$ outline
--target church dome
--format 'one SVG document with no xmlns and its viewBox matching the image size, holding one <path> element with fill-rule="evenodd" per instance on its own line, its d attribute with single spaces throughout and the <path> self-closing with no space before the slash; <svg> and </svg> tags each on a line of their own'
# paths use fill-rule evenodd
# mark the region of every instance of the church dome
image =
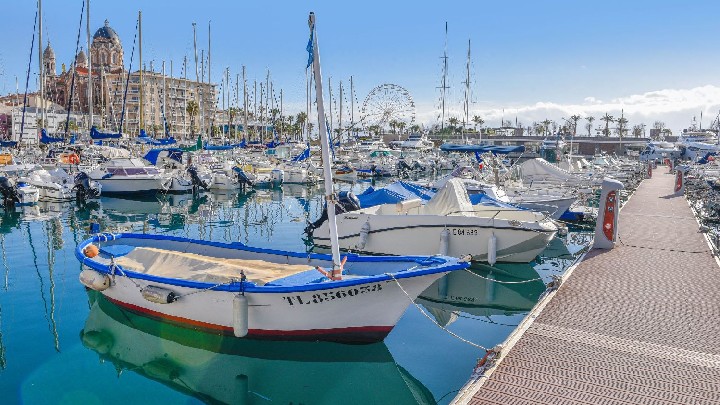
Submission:
<svg viewBox="0 0 720 405">
<path fill-rule="evenodd" d="M 120 39 L 118 35 L 113 28 L 109 27 L 109 21 L 105 20 L 104 26 L 98 29 L 94 35 L 92 39 L 98 39 L 102 38 L 120 44 Z"/>
</svg>

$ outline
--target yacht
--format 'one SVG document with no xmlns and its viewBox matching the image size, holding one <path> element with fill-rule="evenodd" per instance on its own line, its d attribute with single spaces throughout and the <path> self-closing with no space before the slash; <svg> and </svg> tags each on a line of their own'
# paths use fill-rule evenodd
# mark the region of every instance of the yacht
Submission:
<svg viewBox="0 0 720 405">
<path fill-rule="evenodd" d="M 163 171 L 152 165 L 147 164 L 138 158 L 116 158 L 108 161 L 102 166 L 95 169 L 88 173 L 89 178 L 100 183 L 104 194 L 121 193 L 152 193 L 160 191 L 165 191 L 170 187 L 172 179 L 165 175 Z"/>
</svg>

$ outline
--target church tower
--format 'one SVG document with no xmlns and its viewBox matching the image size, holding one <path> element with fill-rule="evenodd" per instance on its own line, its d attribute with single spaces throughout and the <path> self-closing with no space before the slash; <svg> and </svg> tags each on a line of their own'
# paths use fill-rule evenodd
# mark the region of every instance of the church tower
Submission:
<svg viewBox="0 0 720 405">
<path fill-rule="evenodd" d="M 51 46 L 49 40 L 47 46 L 43 53 L 44 69 L 47 75 L 51 77 L 56 76 L 56 60 L 54 51 Z"/>
<path fill-rule="evenodd" d="M 115 30 L 109 26 L 108 20 L 105 20 L 104 26 L 98 29 L 94 35 L 90 50 L 92 58 L 93 68 L 102 68 L 106 71 L 113 72 L 117 72 L 123 70 L 123 48 L 119 37 Z"/>
</svg>

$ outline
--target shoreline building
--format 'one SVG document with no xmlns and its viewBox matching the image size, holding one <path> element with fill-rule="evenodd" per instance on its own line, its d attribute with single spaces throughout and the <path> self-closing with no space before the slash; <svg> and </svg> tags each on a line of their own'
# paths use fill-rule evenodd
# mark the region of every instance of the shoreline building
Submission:
<svg viewBox="0 0 720 405">
<path fill-rule="evenodd" d="M 186 137 L 200 132 L 201 114 L 205 117 L 212 117 L 216 108 L 216 85 L 173 77 L 143 68 L 141 90 L 139 69 L 128 74 L 123 62 L 124 52 L 120 38 L 105 19 L 105 24 L 95 32 L 90 49 L 92 65 L 94 125 L 106 132 L 119 132 L 122 119 L 122 132 L 132 136 L 138 135 L 140 130 L 140 93 L 142 89 L 143 129 L 151 135 L 163 136 L 166 121 L 172 135 Z M 88 57 L 82 48 L 68 68 L 63 63 L 61 72 L 57 75 L 56 56 L 49 42 L 43 53 L 45 70 L 45 90 L 47 99 L 73 111 L 88 114 Z M 197 116 L 191 118 L 187 111 L 187 103 L 192 100 L 198 104 Z M 191 121 L 194 121 L 195 131 L 191 127 Z"/>
</svg>

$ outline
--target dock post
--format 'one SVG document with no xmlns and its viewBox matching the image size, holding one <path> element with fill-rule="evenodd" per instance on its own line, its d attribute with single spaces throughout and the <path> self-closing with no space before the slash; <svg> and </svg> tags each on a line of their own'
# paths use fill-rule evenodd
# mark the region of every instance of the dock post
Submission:
<svg viewBox="0 0 720 405">
<path fill-rule="evenodd" d="M 593 248 L 608 249 L 612 249 L 617 238 L 619 209 L 619 190 L 624 188 L 622 183 L 613 179 L 605 178 L 602 183 L 602 189 L 599 204 L 598 216 L 596 222 Z"/>
<path fill-rule="evenodd" d="M 647 168 L 647 178 L 652 178 L 653 163 L 652 161 L 648 161 Z"/>
</svg>

